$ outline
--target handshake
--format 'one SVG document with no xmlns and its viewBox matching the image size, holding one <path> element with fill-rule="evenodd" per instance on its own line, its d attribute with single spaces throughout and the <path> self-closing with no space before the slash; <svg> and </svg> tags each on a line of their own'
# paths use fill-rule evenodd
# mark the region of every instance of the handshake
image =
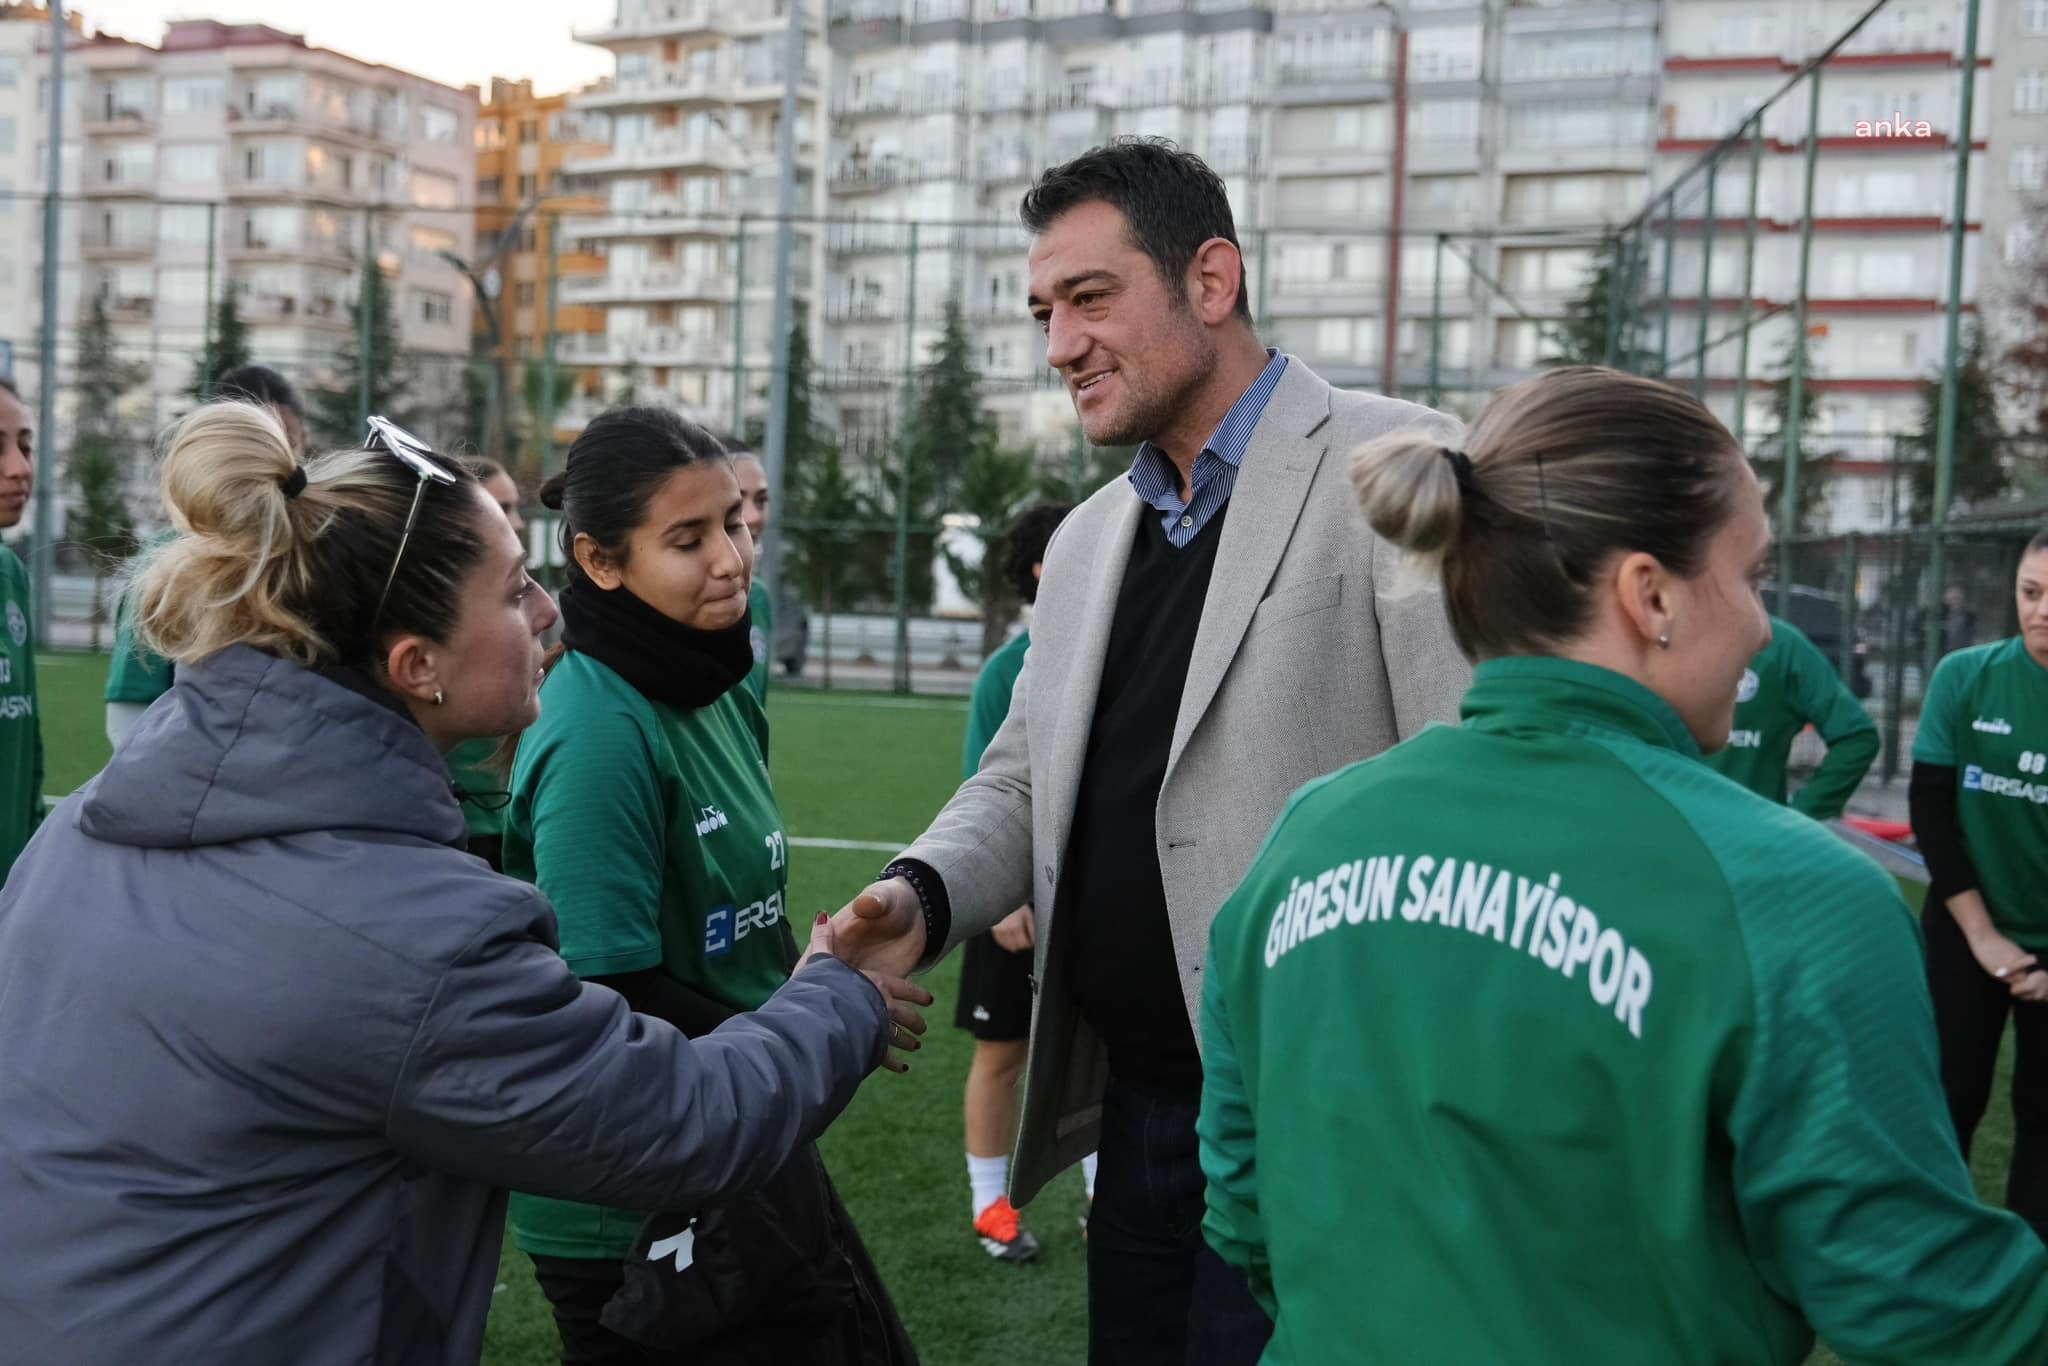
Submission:
<svg viewBox="0 0 2048 1366">
<path fill-rule="evenodd" d="M 932 1005 L 934 997 L 907 978 L 925 952 L 924 918 L 915 891 L 901 878 L 872 884 L 835 915 L 820 913 L 813 925 L 810 942 L 794 971 L 800 972 L 814 957 L 835 957 L 862 972 L 884 996 L 892 1023 L 891 1050 L 882 1064 L 893 1072 L 908 1072 L 909 1063 L 902 1055 L 918 1050 L 927 1027 L 918 1007 Z"/>
</svg>

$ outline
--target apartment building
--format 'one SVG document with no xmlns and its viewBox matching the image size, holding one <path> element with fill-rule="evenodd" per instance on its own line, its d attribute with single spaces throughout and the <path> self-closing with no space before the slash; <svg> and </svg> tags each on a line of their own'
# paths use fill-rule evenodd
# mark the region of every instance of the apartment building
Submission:
<svg viewBox="0 0 2048 1366">
<path fill-rule="evenodd" d="M 765 412 L 764 390 L 770 366 L 775 228 L 787 10 L 782 0 L 622 0 L 611 22 L 576 36 L 617 54 L 614 76 L 570 100 L 572 110 L 602 117 L 610 127 L 606 149 L 566 160 L 565 170 L 589 181 L 605 204 L 601 214 L 568 224 L 568 239 L 607 258 L 605 274 L 564 287 L 563 302 L 603 307 L 607 325 L 602 334 L 581 336 L 561 353 L 568 363 L 603 369 L 611 392 L 667 401 L 718 429 L 738 429 Z M 798 97 L 799 219 L 816 217 L 824 203 L 821 127 L 827 62 L 820 11 L 808 10 Z M 792 283 L 801 296 L 813 296 L 823 242 L 814 222 L 798 221 Z M 566 425 L 585 421 L 594 404 L 581 404 L 563 416 Z"/>
<path fill-rule="evenodd" d="M 540 364 L 551 330 L 561 351 L 581 355 L 607 331 L 604 308 L 586 300 L 589 285 L 604 278 L 608 265 L 589 239 L 568 240 L 564 220 L 598 215 L 605 206 L 569 163 L 603 156 L 608 147 L 599 121 L 571 107 L 568 93 L 536 96 L 531 82 L 494 79 L 476 124 L 476 259 L 470 263 L 493 299 L 476 307 L 475 336 L 480 350 L 489 350 L 495 324 L 495 352 L 506 394 L 524 396 L 526 366 Z M 602 394 L 602 371 L 564 366 L 585 404 L 562 403 L 559 411 L 585 405 Z M 563 297 L 550 303 L 550 278 Z M 574 435 L 572 429 L 558 427 L 557 439 Z"/>
<path fill-rule="evenodd" d="M 1986 274 L 1986 312 L 1994 347 L 2002 349 L 2031 335 L 2037 323 L 2017 313 L 2014 294 L 2025 272 L 2048 253 L 2048 0 L 2001 0 L 1986 14 L 1979 48 L 1996 56 L 1977 97 L 1987 104 L 1986 131 L 1990 152 L 1984 163 L 1990 179 L 1983 198 L 1986 252 L 1992 263 Z M 2029 429 L 2039 420 L 2032 404 L 2016 398 L 2007 418 L 2012 429 Z"/>
<path fill-rule="evenodd" d="M 1959 6 L 1899 2 L 1880 12 L 1823 70 L 1808 289 L 1809 391 L 1818 410 L 1811 444 L 1828 454 L 1828 526 L 1837 531 L 1889 526 L 1900 475 L 1893 461 L 1898 436 L 1918 429 L 1920 383 L 1942 363 L 1956 158 L 1971 156 L 1963 285 L 1964 307 L 1977 311 L 1985 205 L 2001 193 L 2002 168 L 1986 153 L 1993 60 L 1988 27 L 1980 37 L 1976 125 L 1967 137 L 1958 129 L 1962 19 Z M 1670 0 L 1658 172 L 1661 184 L 1688 166 L 1866 9 L 1852 0 L 1806 0 L 1790 5 Z M 1715 336 L 1737 317 L 1745 261 L 1740 225 L 1747 203 L 1748 162 L 1738 156 L 1715 179 L 1716 240 L 1709 263 L 1703 250 L 1705 176 L 1696 176 L 1679 201 L 1673 258 L 1675 355 L 1695 349 L 1703 281 Z M 1796 296 L 1809 116 L 1806 86 L 1766 115 L 1758 189 L 1759 230 L 1751 295 L 1761 309 Z M 1789 311 L 1757 329 L 1749 353 L 1746 431 L 1753 442 L 1772 428 L 1764 382 L 1780 374 L 1794 335 Z M 1730 345 L 1709 356 L 1707 401 L 1732 422 L 1740 352 Z"/>
<path fill-rule="evenodd" d="M 1064 452 L 1072 411 L 1048 375 L 1023 306 L 1023 236 L 1014 230 L 921 232 L 916 320 L 904 323 L 906 235 L 887 220 L 1013 221 L 1019 196 L 1040 170 L 1119 133 L 1165 135 L 1203 154 L 1226 181 L 1246 248 L 1255 308 L 1265 335 L 1339 383 L 1426 393 L 1432 376 L 1454 407 L 1535 363 L 1546 323 L 1579 288 L 1600 224 L 1625 218 L 1647 193 L 1656 91 L 1658 6 L 1651 2 L 1505 6 L 1497 0 L 1415 0 L 1401 7 L 1346 0 L 838 0 L 834 5 L 826 374 L 855 453 L 891 439 L 904 349 L 924 346 L 949 292 L 962 298 L 1006 440 Z"/>
<path fill-rule="evenodd" d="M 42 314 L 41 286 L 43 194 L 47 179 L 49 11 L 41 6 L 0 4 L 0 244 L 0 346 L 0 373 L 10 373 L 33 403 L 40 388 L 39 330 Z M 60 235 L 59 337 L 66 342 L 75 326 L 79 261 L 77 233 L 73 231 Z M 61 191 L 76 193 L 78 165 L 74 149 L 66 148 Z M 67 139 L 76 136 L 78 100 L 75 90 L 67 101 Z M 65 15 L 72 36 L 66 55 L 74 54 L 84 35 L 76 15 Z"/>
<path fill-rule="evenodd" d="M 324 379 L 351 326 L 350 310 L 365 259 L 387 275 L 403 344 L 414 356 L 429 439 L 457 440 L 461 433 L 460 383 L 469 348 L 470 289 L 448 257 L 468 258 L 474 243 L 476 94 L 310 45 L 303 38 L 259 24 L 171 22 L 159 47 L 102 36 L 82 46 L 69 72 L 81 99 L 81 199 L 75 222 L 84 260 L 82 287 L 104 300 L 122 352 L 150 365 L 144 420 L 160 424 L 180 412 L 208 324 L 207 300 L 233 288 L 255 357 L 307 385 Z"/>
</svg>

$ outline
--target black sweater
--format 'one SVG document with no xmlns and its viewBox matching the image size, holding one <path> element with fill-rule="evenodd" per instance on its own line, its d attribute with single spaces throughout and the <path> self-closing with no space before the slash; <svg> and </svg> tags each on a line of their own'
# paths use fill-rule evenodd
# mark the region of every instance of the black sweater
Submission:
<svg viewBox="0 0 2048 1366">
<path fill-rule="evenodd" d="M 1191 1103 L 1200 1095 L 1201 1067 L 1176 965 L 1155 838 L 1156 810 L 1184 685 L 1227 512 L 1227 504 L 1185 548 L 1173 547 L 1157 514 L 1144 513 L 1118 595 L 1060 887 L 1056 931 L 1081 1011 L 1109 1049 L 1111 1071 L 1119 1083 L 1158 1099 Z"/>
</svg>

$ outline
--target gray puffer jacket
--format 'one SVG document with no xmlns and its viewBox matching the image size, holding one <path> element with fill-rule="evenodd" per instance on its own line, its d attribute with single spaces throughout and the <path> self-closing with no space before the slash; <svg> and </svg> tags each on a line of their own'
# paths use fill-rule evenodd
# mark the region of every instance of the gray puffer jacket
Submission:
<svg viewBox="0 0 2048 1366">
<path fill-rule="evenodd" d="M 478 1360 L 500 1247 L 505 1187 L 640 1209 L 687 1208 L 766 1180 L 842 1108 L 887 1048 L 887 1008 L 872 984 L 837 961 L 811 964 L 763 1007 L 694 1042 L 574 977 L 556 952 L 555 918 L 543 896 L 459 851 L 465 825 L 437 752 L 378 691 L 237 647 L 186 669 L 102 775 L 50 815 L 0 893 L 0 1361 L 75 1366 L 164 1363 L 470 1363 Z"/>
</svg>

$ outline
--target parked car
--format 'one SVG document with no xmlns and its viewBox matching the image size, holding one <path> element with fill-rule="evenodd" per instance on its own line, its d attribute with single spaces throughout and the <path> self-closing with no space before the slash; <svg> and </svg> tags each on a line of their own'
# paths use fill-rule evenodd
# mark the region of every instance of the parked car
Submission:
<svg viewBox="0 0 2048 1366">
<path fill-rule="evenodd" d="M 1789 608 L 1783 615 L 1796 627 L 1840 670 L 1845 613 L 1840 594 L 1796 583 L 1791 588 Z M 1851 669 L 1846 681 L 1853 695 L 1860 700 L 1869 698 L 1874 691 L 1867 664 L 1869 646 L 1859 638 L 1854 642 Z M 1775 614 L 1779 612 L 1777 585 L 1768 581 L 1761 588 L 1766 608 Z"/>
</svg>

